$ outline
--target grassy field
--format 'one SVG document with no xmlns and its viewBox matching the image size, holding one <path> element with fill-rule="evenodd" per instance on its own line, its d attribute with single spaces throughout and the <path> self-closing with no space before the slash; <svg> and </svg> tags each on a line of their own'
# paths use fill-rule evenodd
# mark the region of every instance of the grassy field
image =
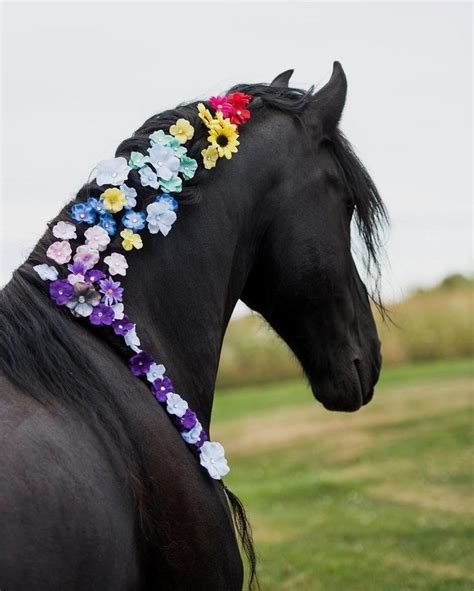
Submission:
<svg viewBox="0 0 474 591">
<path fill-rule="evenodd" d="M 253 527 L 259 558 L 259 575 L 263 591 L 295 590 L 302 591 L 357 591 L 474 590 L 474 572 L 472 567 L 473 515 L 472 401 L 473 395 L 472 364 L 465 359 L 412 365 L 386 370 L 372 403 L 354 415 L 329 413 L 314 401 L 306 385 L 300 380 L 227 391 L 216 400 L 213 422 L 213 437 L 225 445 L 232 469 L 226 483 L 244 502 Z"/>
</svg>

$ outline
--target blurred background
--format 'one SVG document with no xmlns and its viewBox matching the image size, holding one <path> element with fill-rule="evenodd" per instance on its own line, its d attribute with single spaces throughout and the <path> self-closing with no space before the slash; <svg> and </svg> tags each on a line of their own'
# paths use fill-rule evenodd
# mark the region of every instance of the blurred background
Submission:
<svg viewBox="0 0 474 591">
<path fill-rule="evenodd" d="M 3 2 L 2 7 L 2 170 L 0 283 L 5 284 L 45 229 L 45 223 L 74 195 L 97 161 L 112 156 L 117 145 L 149 116 L 184 101 L 217 94 L 238 82 L 269 81 L 281 71 L 295 67 L 292 85 L 305 88 L 326 82 L 335 59 L 342 61 L 350 88 L 341 126 L 375 179 L 392 218 L 382 276 L 382 294 L 394 323 L 377 320 L 386 364 L 373 402 L 354 415 L 331 414 L 314 401 L 294 357 L 263 320 L 239 303 L 224 342 L 213 421 L 213 437 L 225 445 L 233 469 L 227 482 L 246 504 L 260 557 L 260 576 L 263 590 L 471 590 L 474 585 L 472 566 L 473 462 L 472 458 L 473 344 L 472 207 L 472 4 L 459 2 L 65 2 Z"/>
</svg>

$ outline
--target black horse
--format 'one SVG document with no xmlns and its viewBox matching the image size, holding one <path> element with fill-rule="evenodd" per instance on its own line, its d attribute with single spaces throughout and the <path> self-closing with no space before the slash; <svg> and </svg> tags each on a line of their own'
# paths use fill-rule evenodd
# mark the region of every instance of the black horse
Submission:
<svg viewBox="0 0 474 591">
<path fill-rule="evenodd" d="M 351 256 L 351 220 L 354 215 L 370 261 L 376 265 L 380 229 L 386 218 L 384 206 L 370 177 L 337 127 L 346 98 L 346 79 L 340 64 L 335 63 L 331 80 L 316 93 L 287 88 L 291 72 L 282 73 L 272 84 L 240 85 L 231 90 L 252 94 L 252 118 L 242 131 L 239 155 L 211 172 L 202 169 L 179 196 L 181 216 L 167 240 L 147 238 L 144 250 L 129 256 L 130 268 L 126 278 L 126 306 L 139 327 L 148 351 L 165 364 L 176 385 L 196 411 L 205 429 L 209 429 L 215 382 L 223 336 L 238 298 L 263 315 L 299 358 L 316 398 L 331 410 L 354 411 L 371 400 L 381 365 L 380 348 L 367 293 Z M 240 590 L 243 584 L 243 568 L 225 488 L 208 476 L 160 406 L 150 397 L 146 386 L 129 373 L 120 344 L 53 304 L 32 266 L 42 262 L 53 235 L 49 229 L 0 295 L 2 521 L 0 581 L 1 591 L 40 590 Z M 117 149 L 117 156 L 146 148 L 148 135 L 183 116 L 199 128 L 195 103 L 153 117 Z M 254 569 L 251 540 L 241 505 L 229 492 L 242 535 Z M 198 159 L 206 136 L 204 129 L 193 138 L 190 154 Z M 98 189 L 92 182 L 81 189 L 75 199 L 79 202 Z M 66 207 L 53 222 L 68 219 Z"/>
</svg>

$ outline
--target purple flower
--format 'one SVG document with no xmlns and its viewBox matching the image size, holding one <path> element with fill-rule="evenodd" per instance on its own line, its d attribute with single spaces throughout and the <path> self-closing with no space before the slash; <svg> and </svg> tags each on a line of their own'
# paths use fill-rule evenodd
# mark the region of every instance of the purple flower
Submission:
<svg viewBox="0 0 474 591">
<path fill-rule="evenodd" d="M 50 295 L 57 305 L 63 305 L 70 301 L 74 294 L 74 288 L 68 281 L 64 279 L 59 279 L 61 280 L 56 280 L 50 283 L 49 288 Z"/>
<path fill-rule="evenodd" d="M 179 420 L 179 426 L 180 430 L 185 430 L 187 431 L 193 429 L 197 423 L 197 419 L 196 415 L 192 410 L 188 408 L 183 416 Z"/>
<path fill-rule="evenodd" d="M 154 361 L 153 357 L 149 353 L 142 351 L 132 356 L 129 360 L 129 367 L 131 371 L 135 376 L 139 376 L 146 375 Z"/>
<path fill-rule="evenodd" d="M 109 326 L 113 323 L 115 315 L 114 310 L 110 307 L 104 304 L 100 304 L 94 308 L 89 318 L 91 323 L 98 326 L 105 325 Z"/>
<path fill-rule="evenodd" d="M 209 440 L 208 437 L 207 433 L 203 430 L 202 429 L 200 436 L 198 440 L 195 444 L 195 446 L 199 449 L 202 447 L 205 442 Z"/>
<path fill-rule="evenodd" d="M 110 305 L 122 301 L 123 288 L 121 287 L 121 283 L 114 281 L 111 278 L 100 280 L 100 292 L 104 295 L 103 300 L 105 304 Z"/>
<path fill-rule="evenodd" d="M 85 276 L 86 274 L 86 269 L 82 262 L 74 262 L 69 264 L 68 265 L 68 270 L 73 274 L 79 274 Z"/>
<path fill-rule="evenodd" d="M 134 325 L 133 323 L 129 322 L 129 318 L 125 315 L 120 319 L 114 320 L 112 324 L 115 334 L 122 336 L 126 335 L 129 331 L 133 329 Z"/>
<path fill-rule="evenodd" d="M 159 402 L 166 402 L 168 393 L 172 393 L 174 388 L 172 383 L 170 379 L 166 376 L 162 377 L 164 378 L 159 378 L 154 381 L 151 388 L 154 395 Z"/>
<path fill-rule="evenodd" d="M 90 269 L 92 270 L 87 271 L 85 277 L 87 282 L 91 283 L 95 283 L 105 279 L 105 273 L 99 270 L 94 269 Z"/>
</svg>

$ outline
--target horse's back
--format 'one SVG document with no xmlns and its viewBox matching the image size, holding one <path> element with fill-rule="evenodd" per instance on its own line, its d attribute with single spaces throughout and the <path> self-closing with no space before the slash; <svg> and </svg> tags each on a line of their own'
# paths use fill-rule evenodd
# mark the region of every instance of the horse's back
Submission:
<svg viewBox="0 0 474 591">
<path fill-rule="evenodd" d="M 0 376 L 0 392 L 1 440 L 0 471 L 2 475 L 0 496 L 2 509 L 1 529 L 0 588 L 4 591 L 36 590 L 41 591 L 99 589 L 103 591 L 139 588 L 139 569 L 137 552 L 135 506 L 125 482 L 96 434 L 76 415 L 71 415 L 40 404 Z"/>
</svg>

